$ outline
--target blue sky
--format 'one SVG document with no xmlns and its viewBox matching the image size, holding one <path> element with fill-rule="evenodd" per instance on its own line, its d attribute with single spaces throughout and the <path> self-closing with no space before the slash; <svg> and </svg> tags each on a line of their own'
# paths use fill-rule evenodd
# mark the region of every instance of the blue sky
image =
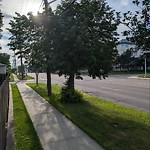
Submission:
<svg viewBox="0 0 150 150">
<path fill-rule="evenodd" d="M 4 21 L 3 31 L 2 36 L 3 34 L 3 38 L 0 41 L 2 47 L 2 51 L 1 49 L 0 52 L 4 52 L 9 53 L 12 57 L 13 53 L 10 49 L 9 51 L 9 47 L 6 46 L 8 42 L 8 39 L 10 35 L 6 29 L 7 28 L 9 28 L 9 22 L 15 14 L 15 12 L 18 12 L 22 14 L 26 14 L 30 11 L 31 11 L 35 14 L 37 11 L 41 11 L 42 9 L 41 4 L 42 0 L 7 0 L 2 0 L 0 7 L 2 12 L 4 16 L 3 23 Z M 132 4 L 132 0 L 106 0 L 108 3 L 114 10 L 122 12 L 126 12 L 129 10 L 135 10 L 135 6 Z M 61 0 L 58 0 L 50 6 L 54 9 L 55 9 L 58 3 L 60 3 Z M 118 29 L 118 33 L 120 33 L 126 28 L 122 25 L 120 25 Z M 47 0 L 50 1 L 52 0 Z"/>
</svg>

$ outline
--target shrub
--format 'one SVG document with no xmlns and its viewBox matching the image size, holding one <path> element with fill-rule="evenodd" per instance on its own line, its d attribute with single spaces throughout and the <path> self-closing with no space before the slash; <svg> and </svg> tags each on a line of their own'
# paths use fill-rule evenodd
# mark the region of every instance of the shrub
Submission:
<svg viewBox="0 0 150 150">
<path fill-rule="evenodd" d="M 67 103 L 73 103 L 80 102 L 83 98 L 82 92 L 81 91 L 73 90 L 68 90 L 66 86 L 64 86 L 63 88 L 62 86 L 61 93 L 61 101 Z"/>
</svg>

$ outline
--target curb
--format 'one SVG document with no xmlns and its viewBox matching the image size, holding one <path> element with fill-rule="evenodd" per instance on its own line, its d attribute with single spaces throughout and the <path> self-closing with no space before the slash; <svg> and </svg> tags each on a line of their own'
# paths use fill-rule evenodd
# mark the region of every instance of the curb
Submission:
<svg viewBox="0 0 150 150">
<path fill-rule="evenodd" d="M 8 118 L 8 122 L 7 137 L 6 146 L 6 150 L 14 150 L 15 149 L 15 145 L 14 142 L 15 144 L 14 140 L 15 142 L 14 138 L 15 140 L 14 135 L 14 120 L 13 109 L 13 105 L 12 92 L 11 87 L 9 84 L 10 94 L 9 99 L 10 97 L 9 104 Z"/>
<path fill-rule="evenodd" d="M 135 76 L 131 76 L 133 77 L 128 77 L 128 79 L 135 79 L 146 80 L 150 80 L 150 78 L 143 78 Z"/>
</svg>

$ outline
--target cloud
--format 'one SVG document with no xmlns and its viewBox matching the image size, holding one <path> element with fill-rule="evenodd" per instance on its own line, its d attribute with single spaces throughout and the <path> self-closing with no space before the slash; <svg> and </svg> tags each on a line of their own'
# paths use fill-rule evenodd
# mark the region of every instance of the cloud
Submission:
<svg viewBox="0 0 150 150">
<path fill-rule="evenodd" d="M 129 4 L 129 0 L 121 0 L 121 5 L 126 6 L 130 5 Z"/>
<path fill-rule="evenodd" d="M 13 17 L 13 16 L 5 12 L 4 11 L 3 15 L 5 18 L 12 19 Z"/>
</svg>

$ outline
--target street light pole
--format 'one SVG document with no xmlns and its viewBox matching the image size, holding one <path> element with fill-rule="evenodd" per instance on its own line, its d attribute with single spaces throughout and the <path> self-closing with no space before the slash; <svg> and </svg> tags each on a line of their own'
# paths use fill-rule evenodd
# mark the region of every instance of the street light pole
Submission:
<svg viewBox="0 0 150 150">
<path fill-rule="evenodd" d="M 145 78 L 147 75 L 147 55 L 149 55 L 150 53 L 150 51 L 144 51 L 145 59 Z"/>
<path fill-rule="evenodd" d="M 146 54 L 145 57 L 145 78 L 147 75 L 147 65 Z"/>
</svg>

